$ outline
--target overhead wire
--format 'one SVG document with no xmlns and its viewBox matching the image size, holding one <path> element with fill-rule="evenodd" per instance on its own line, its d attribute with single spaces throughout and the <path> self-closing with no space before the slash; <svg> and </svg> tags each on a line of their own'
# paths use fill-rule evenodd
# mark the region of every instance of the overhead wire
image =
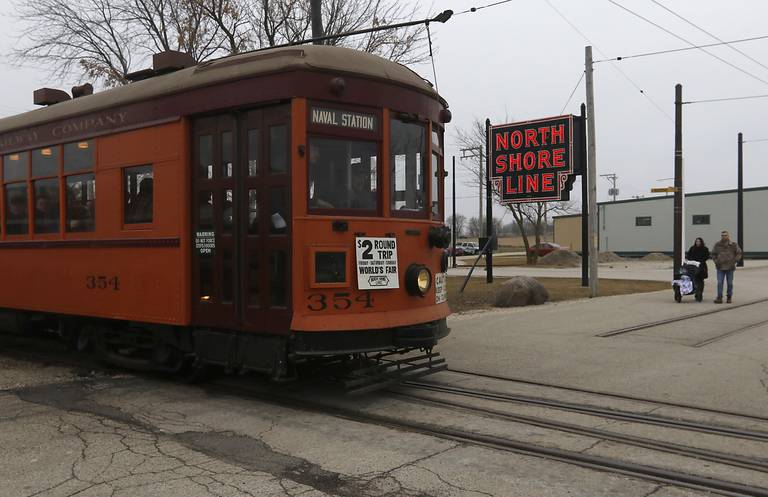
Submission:
<svg viewBox="0 0 768 497">
<path fill-rule="evenodd" d="M 647 52 L 642 53 L 603 59 L 595 60 L 594 63 L 608 62 L 613 61 L 619 61 L 627 59 L 651 56 L 694 50 L 701 48 L 706 48 L 725 45 L 768 39 L 768 34 L 759 36 L 741 39 L 708 44 L 697 45 L 672 49 Z"/>
<path fill-rule="evenodd" d="M 575 86 L 571 92 L 565 104 L 561 110 L 559 114 L 562 115 L 565 110 L 570 103 L 572 98 L 576 91 L 579 87 L 585 75 L 585 71 L 582 71 L 581 75 Z"/>
<path fill-rule="evenodd" d="M 480 10 L 492 7 L 511 2 L 512 0 L 502 0 L 496 2 L 478 7 L 470 7 L 472 8 L 453 14 L 456 16 L 468 13 L 473 13 Z"/>
<path fill-rule="evenodd" d="M 670 35 L 694 47 L 696 44 L 651 20 L 637 13 L 613 0 L 607 0 L 612 4 L 648 23 L 660 29 Z M 698 49 L 702 51 L 710 56 L 754 79 L 768 85 L 768 81 L 738 66 L 715 54 L 703 48 Z"/>
<path fill-rule="evenodd" d="M 740 96 L 736 97 L 732 97 L 718 98 L 697 100 L 687 101 L 681 102 L 684 104 L 692 104 L 705 103 L 718 102 L 731 101 L 744 100 L 764 98 L 768 98 L 768 94 L 761 94 L 763 95 Z"/>
<path fill-rule="evenodd" d="M 764 64 L 742 51 L 732 46 L 727 42 L 725 42 L 720 38 L 689 20 L 678 13 L 672 10 L 657 0 L 649 0 L 666 11 L 714 39 L 728 46 L 732 50 L 738 53 L 753 62 L 759 65 L 765 69 L 768 69 L 768 66 Z"/>
<path fill-rule="evenodd" d="M 648 95 L 645 92 L 639 85 L 615 64 L 611 63 L 611 66 L 620 74 L 661 113 L 670 121 L 674 123 L 674 120 L 657 102 Z M 601 56 L 606 57 L 605 53 L 600 50 L 577 26 L 573 23 L 549 0 L 544 1 L 569 25 L 598 52 Z"/>
<path fill-rule="evenodd" d="M 745 140 L 741 142 L 743 143 L 762 142 L 768 142 L 768 138 L 761 138 L 763 139 Z"/>
</svg>

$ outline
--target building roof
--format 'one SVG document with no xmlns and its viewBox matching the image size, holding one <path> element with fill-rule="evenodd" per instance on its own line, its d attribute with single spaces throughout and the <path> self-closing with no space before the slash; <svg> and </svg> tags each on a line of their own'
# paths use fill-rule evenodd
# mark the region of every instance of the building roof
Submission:
<svg viewBox="0 0 768 497">
<path fill-rule="evenodd" d="M 670 195 L 660 196 L 627 199 L 623 200 L 611 201 L 598 202 L 598 205 L 607 205 L 625 203 L 650 201 L 666 199 L 673 199 L 674 197 Z M 726 190 L 721 190 L 689 193 L 685 194 L 685 197 L 692 197 L 713 195 L 722 194 L 737 193 L 738 189 L 730 189 Z M 768 186 L 745 188 L 744 187 L 743 192 L 760 191 L 764 191 L 768 190 Z"/>
<path fill-rule="evenodd" d="M 74 116 L 184 92 L 194 89 L 230 81 L 268 74 L 300 70 L 327 72 L 360 76 L 408 87 L 433 97 L 447 107 L 446 102 L 441 98 L 427 81 L 405 66 L 371 54 L 346 48 L 323 45 L 304 45 L 272 49 L 231 56 L 202 63 L 196 66 L 74 99 L 6 118 L 0 119 L 0 134 L 67 118 Z"/>
</svg>

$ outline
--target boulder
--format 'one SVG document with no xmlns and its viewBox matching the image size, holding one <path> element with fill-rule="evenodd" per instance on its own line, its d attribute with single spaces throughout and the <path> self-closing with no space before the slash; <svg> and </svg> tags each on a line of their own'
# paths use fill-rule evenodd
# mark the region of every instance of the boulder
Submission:
<svg viewBox="0 0 768 497">
<path fill-rule="evenodd" d="M 493 304 L 496 307 L 511 307 L 531 305 L 539 305 L 549 301 L 549 296 L 548 291 L 534 278 L 527 276 L 517 276 L 511 278 L 502 284 L 495 292 Z"/>
<path fill-rule="evenodd" d="M 538 259 L 538 263 L 542 265 L 566 267 L 579 267 L 581 264 L 581 256 L 567 249 L 559 249 L 553 251 L 546 255 Z"/>
</svg>

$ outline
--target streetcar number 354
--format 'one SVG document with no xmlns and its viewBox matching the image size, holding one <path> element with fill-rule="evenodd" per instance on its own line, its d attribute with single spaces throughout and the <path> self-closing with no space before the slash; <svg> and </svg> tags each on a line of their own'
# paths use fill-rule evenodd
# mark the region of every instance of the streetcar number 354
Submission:
<svg viewBox="0 0 768 497">
<path fill-rule="evenodd" d="M 106 290 L 110 289 L 114 291 L 120 291 L 120 282 L 118 276 L 89 275 L 86 278 L 86 288 L 90 290 Z"/>
<path fill-rule="evenodd" d="M 318 293 L 309 294 L 307 308 L 314 312 L 323 311 L 331 307 L 337 310 L 347 310 L 353 307 L 370 308 L 374 307 L 371 292 L 365 292 L 357 296 L 353 297 L 351 293 L 347 292 L 337 292 L 332 294 Z"/>
</svg>

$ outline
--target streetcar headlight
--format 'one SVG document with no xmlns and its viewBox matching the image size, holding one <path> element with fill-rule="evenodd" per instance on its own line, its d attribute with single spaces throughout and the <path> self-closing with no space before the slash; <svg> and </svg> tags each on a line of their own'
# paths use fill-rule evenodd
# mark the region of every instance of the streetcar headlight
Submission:
<svg viewBox="0 0 768 497">
<path fill-rule="evenodd" d="M 418 264 L 411 264 L 406 271 L 406 290 L 412 295 L 424 296 L 429 290 L 431 288 L 432 274 L 426 266 Z"/>
</svg>

